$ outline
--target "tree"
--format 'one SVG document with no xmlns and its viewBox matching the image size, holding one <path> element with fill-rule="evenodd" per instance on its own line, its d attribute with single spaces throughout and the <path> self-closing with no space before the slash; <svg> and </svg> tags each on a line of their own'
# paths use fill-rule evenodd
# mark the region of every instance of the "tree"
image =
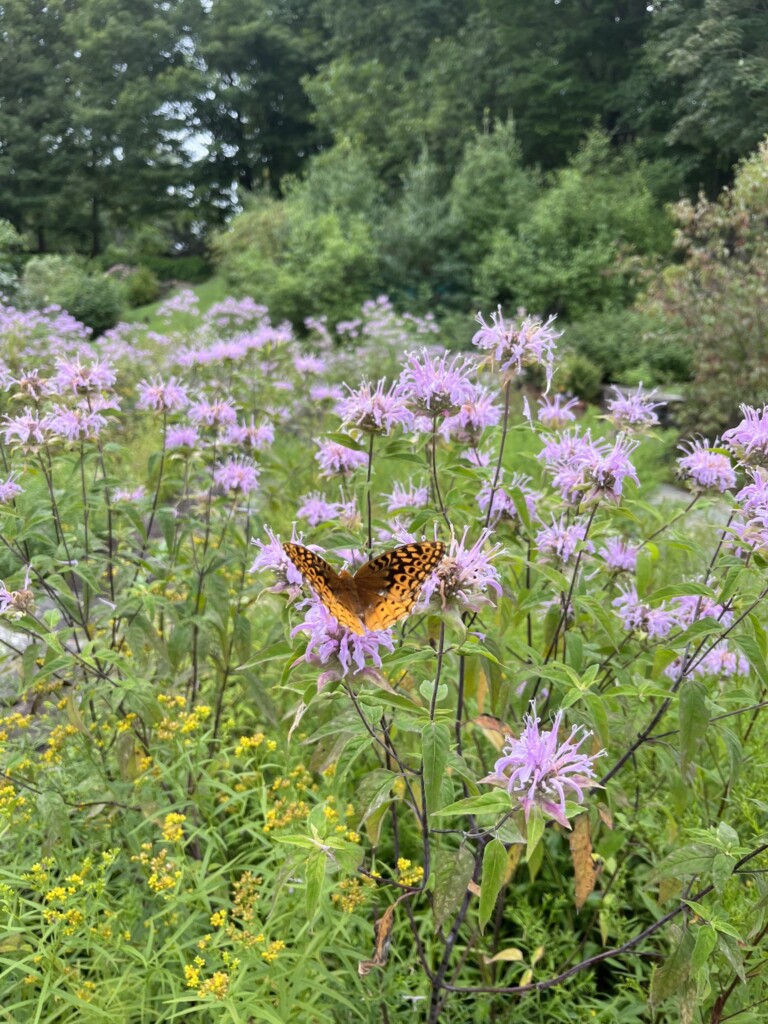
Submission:
<svg viewBox="0 0 768 1024">
<path fill-rule="evenodd" d="M 299 171 L 310 154 L 318 150 L 323 139 L 311 122 L 311 105 L 302 85 L 303 77 L 314 72 L 323 53 L 323 35 L 315 0 L 278 0 L 268 4 L 261 0 L 220 0 L 210 5 L 202 20 L 195 53 L 204 71 L 194 105 L 191 127 L 201 134 L 207 153 L 196 165 L 196 178 L 215 205 L 224 210 L 231 206 L 233 183 L 250 193 L 265 186 L 278 195 L 285 175 Z"/>
</svg>

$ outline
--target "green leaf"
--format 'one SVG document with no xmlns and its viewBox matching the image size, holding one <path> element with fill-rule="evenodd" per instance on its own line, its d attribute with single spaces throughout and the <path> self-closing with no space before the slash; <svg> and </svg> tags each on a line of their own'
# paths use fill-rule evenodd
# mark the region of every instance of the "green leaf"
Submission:
<svg viewBox="0 0 768 1024">
<path fill-rule="evenodd" d="M 500 789 L 495 789 L 479 796 L 466 798 L 449 805 L 434 813 L 434 816 L 455 816 L 469 814 L 479 814 L 500 816 L 510 811 L 511 807 L 510 799 L 507 793 Z"/>
<path fill-rule="evenodd" d="M 251 653 L 251 627 L 249 618 L 241 614 L 236 614 L 233 625 L 233 642 L 234 648 L 239 664 L 247 663 Z"/>
<path fill-rule="evenodd" d="M 682 937 L 681 941 L 674 946 L 671 954 L 661 967 L 653 976 L 651 984 L 650 997 L 651 1004 L 654 1008 L 669 997 L 677 995 L 685 986 L 690 976 L 693 945 L 693 939 L 687 931 Z"/>
<path fill-rule="evenodd" d="M 497 898 L 505 880 L 507 864 L 507 853 L 503 843 L 497 839 L 493 839 L 486 845 L 483 856 L 483 862 L 479 911 L 480 929 L 484 929 L 494 909 Z"/>
<path fill-rule="evenodd" d="M 733 641 L 742 651 L 748 659 L 750 663 L 751 669 L 759 678 L 763 686 L 768 686 L 768 666 L 764 655 L 758 642 L 754 637 L 742 634 L 742 635 L 733 636 Z"/>
<path fill-rule="evenodd" d="M 679 718 L 679 736 L 681 759 L 681 767 L 684 774 L 692 761 L 706 732 L 709 721 L 709 717 L 706 704 L 706 690 L 702 683 L 692 680 L 688 680 L 683 683 L 680 693 Z"/>
<path fill-rule="evenodd" d="M 436 929 L 440 929 L 445 921 L 450 917 L 459 906 L 464 897 L 468 885 L 472 878 L 474 869 L 474 857 L 467 847 L 462 846 L 455 851 L 442 848 L 438 851 L 434 885 L 433 904 Z"/>
<path fill-rule="evenodd" d="M 306 861 L 305 872 L 307 921 L 311 924 L 316 916 L 322 892 L 327 860 L 325 853 L 319 850 L 315 850 Z"/>
<path fill-rule="evenodd" d="M 527 823 L 527 835 L 526 858 L 529 862 L 540 841 L 543 836 L 545 824 L 543 815 L 538 806 L 534 805 L 530 811 Z"/>
<path fill-rule="evenodd" d="M 691 966 L 694 972 L 700 971 L 706 964 L 710 956 L 717 944 L 717 931 L 708 924 L 699 926 L 697 930 L 695 945 L 691 957 Z"/>
<path fill-rule="evenodd" d="M 434 722 L 430 722 L 425 727 L 422 733 L 422 764 L 427 816 L 434 811 L 438 810 L 440 805 L 440 790 L 447 763 L 451 736 L 450 731 L 447 725 Z"/>
</svg>

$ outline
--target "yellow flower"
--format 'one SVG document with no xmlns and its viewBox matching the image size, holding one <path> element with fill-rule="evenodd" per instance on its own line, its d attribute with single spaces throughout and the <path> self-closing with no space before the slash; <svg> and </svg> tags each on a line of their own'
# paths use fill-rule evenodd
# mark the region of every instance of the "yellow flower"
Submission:
<svg viewBox="0 0 768 1024">
<path fill-rule="evenodd" d="M 223 927 L 226 922 L 227 914 L 227 910 L 221 910 L 213 913 L 210 918 L 210 924 L 215 927 Z"/>
<path fill-rule="evenodd" d="M 183 822 L 186 821 L 186 815 L 175 813 L 170 813 L 165 816 L 162 832 L 163 838 L 168 842 L 180 842 L 183 838 L 184 834 L 182 826 Z"/>
</svg>

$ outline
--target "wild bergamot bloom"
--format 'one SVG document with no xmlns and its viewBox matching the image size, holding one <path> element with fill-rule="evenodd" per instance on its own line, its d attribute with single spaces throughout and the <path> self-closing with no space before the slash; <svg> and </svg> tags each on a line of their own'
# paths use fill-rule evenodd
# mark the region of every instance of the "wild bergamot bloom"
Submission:
<svg viewBox="0 0 768 1024">
<path fill-rule="evenodd" d="M 710 447 L 707 439 L 697 439 L 679 447 L 686 454 L 678 459 L 679 475 L 690 482 L 691 487 L 697 491 L 716 490 L 721 493 L 736 486 L 736 474 L 727 455 L 722 452 L 713 451 Z"/>
<path fill-rule="evenodd" d="M 481 326 L 471 341 L 480 349 L 489 353 L 488 362 L 499 370 L 503 378 L 508 380 L 521 373 L 527 366 L 540 365 L 545 368 L 548 389 L 553 375 L 556 341 L 563 334 L 552 327 L 556 316 L 550 316 L 546 322 L 534 316 L 524 316 L 519 323 L 505 323 L 500 306 L 491 316 L 491 326 L 486 323 L 481 313 L 475 318 Z"/>
<path fill-rule="evenodd" d="M 558 742 L 558 733 L 562 722 L 563 711 L 557 712 L 550 731 L 540 730 L 540 720 L 536 713 L 535 702 L 531 702 L 531 712 L 524 717 L 524 727 L 518 739 L 507 737 L 501 758 L 496 761 L 493 773 L 479 781 L 503 786 L 524 811 L 527 821 L 533 806 L 538 807 L 565 827 L 571 828 L 566 813 L 566 795 L 580 803 L 584 801 L 584 788 L 597 785 L 592 761 L 606 752 L 602 751 L 593 756 L 580 752 L 579 747 L 592 734 L 582 726 L 574 726 L 568 738 L 562 743 Z"/>
</svg>

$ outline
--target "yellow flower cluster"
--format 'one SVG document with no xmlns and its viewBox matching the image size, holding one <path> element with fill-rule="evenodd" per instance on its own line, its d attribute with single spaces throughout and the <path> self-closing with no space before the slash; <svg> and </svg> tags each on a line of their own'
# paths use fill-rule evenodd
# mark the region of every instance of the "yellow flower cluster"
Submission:
<svg viewBox="0 0 768 1024">
<path fill-rule="evenodd" d="M 149 888 L 154 892 L 163 893 L 166 899 L 172 898 L 169 890 L 173 890 L 182 876 L 182 871 L 170 856 L 167 850 L 163 848 L 155 856 L 151 857 L 152 843 L 143 843 L 141 848 L 142 852 L 130 858 L 150 870 L 147 882 Z"/>
<path fill-rule="evenodd" d="M 43 753 L 41 759 L 45 764 L 58 764 L 62 762 L 61 752 L 66 742 L 67 738 L 77 734 L 78 730 L 74 725 L 68 724 L 58 724 L 53 727 L 48 736 L 48 747 Z"/>
<path fill-rule="evenodd" d="M 397 868 L 399 875 L 399 880 L 402 884 L 410 886 L 417 886 L 421 885 L 424 875 L 423 867 L 417 866 L 414 867 L 409 859 L 400 857 L 397 862 Z"/>
<path fill-rule="evenodd" d="M 169 813 L 165 817 L 162 829 L 163 839 L 167 842 L 179 842 L 183 840 L 184 836 L 183 824 L 186 820 L 186 815 L 175 813 Z"/>
<path fill-rule="evenodd" d="M 7 784 L 0 786 L 0 815 L 10 818 L 14 818 L 17 824 L 23 821 L 29 821 L 31 817 L 30 811 L 24 809 L 27 803 L 26 797 L 18 792 L 13 784 L 9 782 Z"/>
<path fill-rule="evenodd" d="M 338 886 L 339 892 L 333 893 L 331 897 L 333 903 L 337 905 L 344 913 L 352 913 L 367 900 L 370 889 L 376 884 L 369 878 L 360 879 L 354 878 L 342 880 Z"/>
<path fill-rule="evenodd" d="M 0 718 L 0 742 L 5 742 L 11 733 L 21 730 L 29 728 L 33 719 L 33 715 L 23 715 L 17 712 L 13 712 Z"/>
<path fill-rule="evenodd" d="M 260 748 L 265 742 L 265 735 L 261 731 L 250 736 L 244 736 L 240 738 L 236 747 L 235 752 L 237 756 L 241 756 L 247 752 Z M 267 740 L 264 748 L 270 753 L 277 749 L 278 743 L 274 740 Z"/>
<path fill-rule="evenodd" d="M 213 710 L 207 705 L 199 705 L 190 711 L 186 711 L 186 699 L 181 695 L 170 695 L 160 694 L 157 701 L 171 712 L 163 717 L 157 727 L 157 737 L 164 740 L 171 739 L 178 735 L 186 736 L 197 731 L 210 716 Z"/>
</svg>

